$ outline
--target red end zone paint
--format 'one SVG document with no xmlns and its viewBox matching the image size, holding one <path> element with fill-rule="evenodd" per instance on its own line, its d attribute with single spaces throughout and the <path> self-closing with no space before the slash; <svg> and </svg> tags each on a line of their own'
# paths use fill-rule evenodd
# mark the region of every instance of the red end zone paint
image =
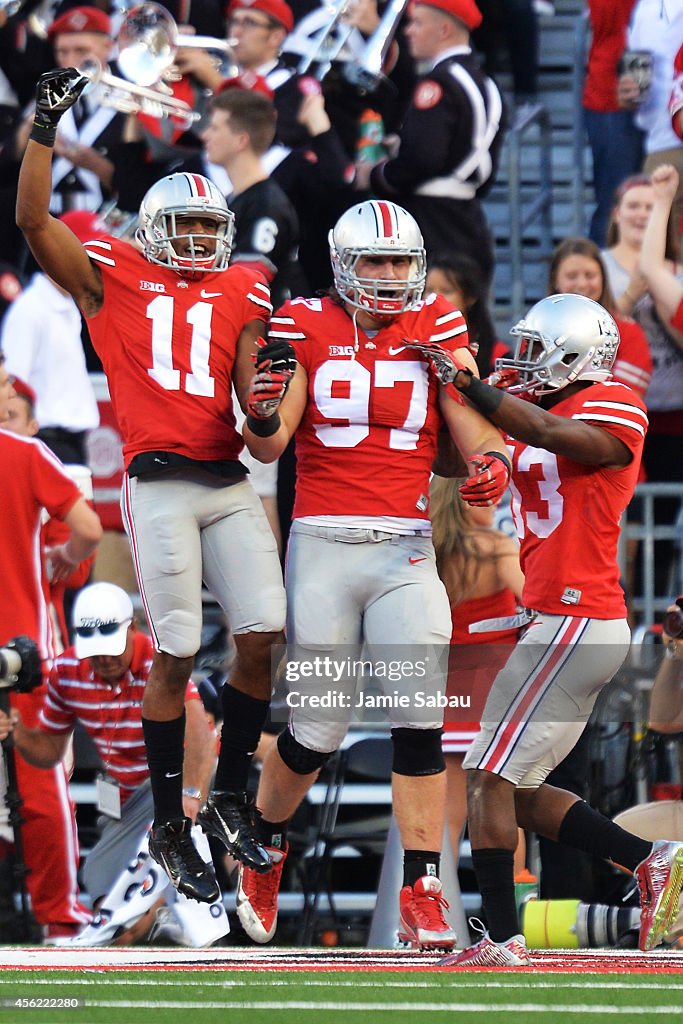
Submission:
<svg viewBox="0 0 683 1024">
<path fill-rule="evenodd" d="M 531 967 L 527 969 L 478 967 L 465 970 L 438 968 L 439 955 L 397 950 L 289 950 L 274 948 L 266 953 L 262 950 L 217 948 L 206 950 L 139 948 L 70 949 L 46 947 L 0 950 L 0 970 L 7 971 L 106 971 L 255 971 L 386 972 L 427 971 L 454 975 L 475 972 L 550 974 L 663 974 L 680 973 L 683 969 L 683 950 L 663 950 L 646 953 L 628 950 L 563 950 L 531 951 Z"/>
</svg>

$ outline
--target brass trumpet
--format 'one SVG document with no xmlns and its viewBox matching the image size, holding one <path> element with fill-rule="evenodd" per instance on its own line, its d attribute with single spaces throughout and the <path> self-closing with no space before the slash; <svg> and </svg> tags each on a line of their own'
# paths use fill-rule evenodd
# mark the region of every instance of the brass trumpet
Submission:
<svg viewBox="0 0 683 1024">
<path fill-rule="evenodd" d="M 111 107 L 125 113 L 143 113 L 156 118 L 171 117 L 177 118 L 185 130 L 201 117 L 185 102 L 173 96 L 167 86 L 160 82 L 157 88 L 145 87 L 114 75 L 107 71 L 95 57 L 85 59 L 79 68 L 80 73 L 89 79 L 88 90 L 97 86 L 97 99 L 102 105 Z"/>
<path fill-rule="evenodd" d="M 184 48 L 201 48 L 220 54 L 229 61 L 230 66 L 225 73 L 227 78 L 238 73 L 232 55 L 233 41 L 213 37 L 180 33 L 176 22 L 167 10 L 152 0 L 131 7 L 123 19 L 117 37 L 119 52 L 117 61 L 123 75 L 130 81 L 142 86 L 150 86 L 169 76 L 178 50 Z"/>
</svg>

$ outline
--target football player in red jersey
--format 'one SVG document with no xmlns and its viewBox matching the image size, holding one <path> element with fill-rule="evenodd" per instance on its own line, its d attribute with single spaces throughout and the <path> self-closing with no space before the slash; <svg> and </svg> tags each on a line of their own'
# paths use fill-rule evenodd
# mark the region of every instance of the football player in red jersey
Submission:
<svg viewBox="0 0 683 1024">
<path fill-rule="evenodd" d="M 429 479 L 439 428 L 444 422 L 473 475 L 464 487 L 467 499 L 487 505 L 504 491 L 508 477 L 508 460 L 501 435 L 477 412 L 451 396 L 430 376 L 427 356 L 413 350 L 411 338 L 441 344 L 475 369 L 463 316 L 439 295 L 422 300 L 426 274 L 425 252 L 419 226 L 406 211 L 392 203 L 368 201 L 346 210 L 329 235 L 335 286 L 329 297 L 286 302 L 271 322 L 270 344 L 293 344 L 299 366 L 278 410 L 277 377 L 269 367 L 255 375 L 245 435 L 253 454 L 267 462 L 278 457 L 295 433 L 297 456 L 296 502 L 287 560 L 289 658 L 313 659 L 320 651 L 342 658 L 364 643 L 402 660 L 433 655 L 435 645 L 447 649 L 451 631 L 449 600 L 437 573 L 428 512 Z M 442 678 L 430 672 L 426 685 L 420 686 L 406 673 L 386 689 L 405 690 L 406 704 L 391 706 L 394 808 L 405 853 L 399 934 L 414 947 L 452 949 L 456 937 L 443 916 L 445 903 L 438 875 L 445 806 L 445 769 L 440 737 L 444 709 L 418 712 L 411 696 L 416 689 L 446 689 Z M 352 673 L 340 683 L 318 678 L 312 685 L 314 699 L 332 690 L 339 701 L 332 712 L 293 706 L 290 721 L 265 759 L 257 802 L 260 812 L 259 835 L 275 863 L 270 875 L 259 877 L 246 866 L 241 869 L 237 900 L 240 920 L 255 941 L 268 942 L 276 928 L 278 880 L 286 854 L 286 824 L 324 764 L 345 738 L 356 683 Z"/>
<path fill-rule="evenodd" d="M 247 772 L 270 700 L 270 646 L 281 639 L 286 601 L 275 542 L 239 457 L 244 442 L 236 431 L 230 392 L 233 383 L 241 402 L 248 394 L 257 339 L 271 312 L 268 289 L 258 273 L 241 267 L 227 269 L 234 219 L 217 187 L 200 175 L 178 174 L 161 179 L 148 191 L 141 205 L 136 248 L 112 237 L 96 238 L 83 247 L 66 225 L 48 215 L 52 145 L 59 117 L 75 101 L 86 83 L 74 68 L 45 73 L 38 83 L 35 122 L 21 170 L 16 219 L 41 267 L 74 297 L 85 317 L 108 379 L 112 402 L 124 442 L 125 477 L 122 504 L 142 598 L 156 652 L 144 697 L 143 720 L 156 813 L 149 850 L 181 892 L 209 903 L 219 894 L 214 870 L 199 857 L 190 838 L 190 820 L 183 815 L 182 784 L 185 686 L 200 642 L 203 581 L 225 611 L 235 638 L 238 660 L 224 694 L 224 728 L 214 790 L 197 816 L 198 823 L 257 871 L 270 871 L 270 860 L 253 835 L 253 814 L 246 788 Z"/>
<path fill-rule="evenodd" d="M 441 365 L 440 379 L 446 379 L 491 421 L 508 433 L 512 458 L 512 507 L 520 538 L 520 560 L 525 579 L 522 600 L 536 615 L 494 682 L 482 716 L 482 727 L 463 763 L 468 773 L 468 819 L 473 861 L 489 929 L 478 943 L 442 962 L 446 966 L 525 966 L 530 962 L 516 912 L 513 878 L 513 854 L 517 841 L 517 825 L 564 844 L 610 860 L 634 872 L 641 894 L 640 948 L 651 949 L 661 941 L 677 911 L 683 876 L 683 842 L 648 842 L 620 828 L 574 795 L 544 783 L 551 770 L 567 755 L 582 734 L 598 694 L 618 670 L 628 651 L 630 636 L 617 560 L 620 517 L 634 493 L 648 419 L 642 399 L 624 384 L 609 381 L 620 337 L 611 314 L 593 300 L 577 294 L 556 294 L 539 301 L 510 333 L 518 339 L 513 357 L 497 361 L 497 368 L 518 375 L 510 389 L 532 397 L 530 402 L 476 380 L 468 368 Z"/>
</svg>

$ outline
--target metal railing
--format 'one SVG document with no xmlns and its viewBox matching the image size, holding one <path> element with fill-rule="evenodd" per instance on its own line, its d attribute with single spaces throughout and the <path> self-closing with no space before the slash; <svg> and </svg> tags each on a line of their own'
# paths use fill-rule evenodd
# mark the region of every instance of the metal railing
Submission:
<svg viewBox="0 0 683 1024">
<path fill-rule="evenodd" d="M 540 104 L 518 111 L 508 135 L 508 182 L 509 236 L 511 276 L 511 318 L 513 322 L 522 317 L 527 307 L 524 273 L 524 231 L 538 219 L 540 223 L 540 246 L 534 253 L 536 259 L 548 258 L 553 249 L 552 228 L 552 144 L 550 119 L 546 108 Z M 523 198 L 522 167 L 522 157 L 531 129 L 537 129 L 539 134 L 539 164 L 538 183 L 530 200 Z"/>
<path fill-rule="evenodd" d="M 640 566 L 640 593 L 630 594 L 630 605 L 639 622 L 647 627 L 654 622 L 656 614 L 663 612 L 677 594 L 683 593 L 683 483 L 646 483 L 636 486 L 635 499 L 626 511 L 622 523 L 619 558 L 622 578 L 629 579 L 629 541 L 638 541 L 638 549 L 635 557 Z M 679 503 L 678 513 L 672 524 L 656 524 L 656 503 L 662 499 L 677 499 Z M 656 541 L 669 541 L 671 545 L 670 559 L 663 572 L 657 573 L 655 546 Z M 657 582 L 664 574 L 667 587 L 666 592 L 656 593 Z"/>
<path fill-rule="evenodd" d="M 572 235 L 584 235 L 586 231 L 586 217 L 584 159 L 586 139 L 582 113 L 582 99 L 585 77 L 587 50 L 590 33 L 589 17 L 587 10 L 582 16 L 577 17 L 574 33 L 574 58 L 572 76 L 572 92 L 575 117 L 572 141 L 573 171 L 571 183 L 572 225 Z"/>
</svg>

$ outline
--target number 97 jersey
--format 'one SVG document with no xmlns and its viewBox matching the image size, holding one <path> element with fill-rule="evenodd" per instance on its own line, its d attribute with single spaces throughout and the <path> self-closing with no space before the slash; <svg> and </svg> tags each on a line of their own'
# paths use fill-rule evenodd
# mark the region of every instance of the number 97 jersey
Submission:
<svg viewBox="0 0 683 1024">
<path fill-rule="evenodd" d="M 236 429 L 231 396 L 233 367 L 239 335 L 247 323 L 256 320 L 267 321 L 272 310 L 268 289 L 259 273 L 236 265 L 220 273 L 204 273 L 199 280 L 187 280 L 169 268 L 152 264 L 133 246 L 115 238 L 87 242 L 85 249 L 101 271 L 104 290 L 103 308 L 88 322 L 89 332 L 108 379 L 112 404 L 124 442 L 125 466 L 138 453 L 157 450 L 174 452 L 196 460 L 237 460 L 244 444 Z"/>
<path fill-rule="evenodd" d="M 441 418 L 437 383 L 425 357 L 404 347 L 405 340 L 432 340 L 453 351 L 468 345 L 467 330 L 462 314 L 436 294 L 396 317 L 376 332 L 365 333 L 339 303 L 331 299 L 296 299 L 285 304 L 271 322 L 270 339 L 285 339 L 294 345 L 297 357 L 308 378 L 308 402 L 296 435 L 297 481 L 294 517 L 323 516 L 393 517 L 418 520 L 421 526 L 427 519 L 429 480 Z"/>
</svg>

